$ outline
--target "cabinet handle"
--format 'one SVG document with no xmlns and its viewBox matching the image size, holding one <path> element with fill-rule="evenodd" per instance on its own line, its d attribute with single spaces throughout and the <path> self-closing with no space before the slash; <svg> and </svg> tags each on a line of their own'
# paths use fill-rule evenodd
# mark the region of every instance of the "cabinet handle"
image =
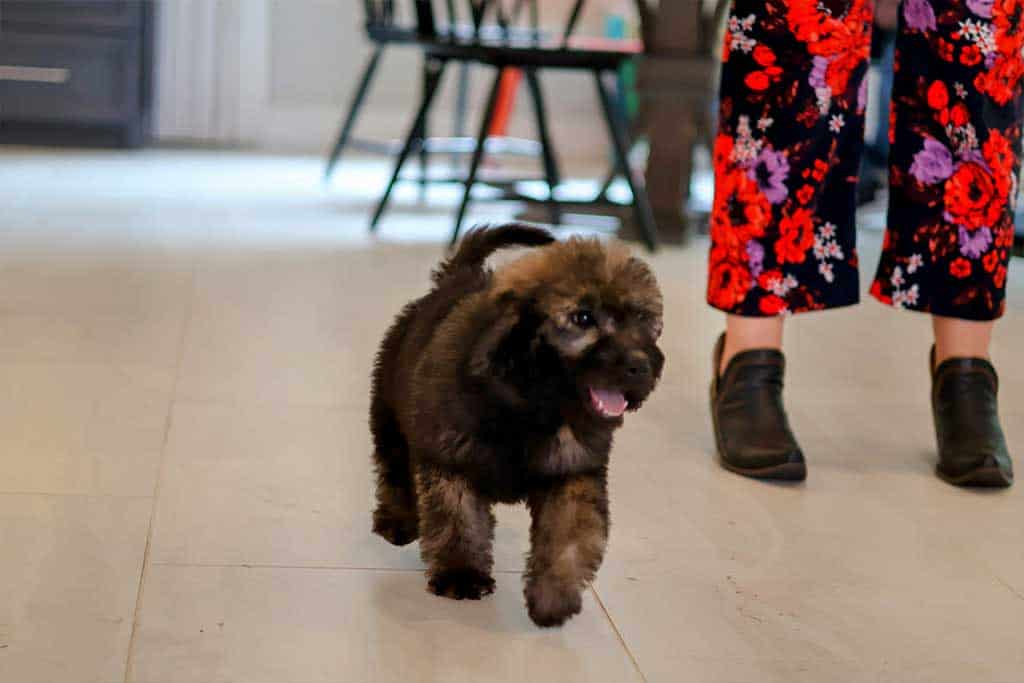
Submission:
<svg viewBox="0 0 1024 683">
<path fill-rule="evenodd" d="M 71 70 L 67 68 L 56 68 L 4 65 L 0 64 L 0 81 L 15 81 L 41 83 L 62 84 L 70 81 Z"/>
</svg>

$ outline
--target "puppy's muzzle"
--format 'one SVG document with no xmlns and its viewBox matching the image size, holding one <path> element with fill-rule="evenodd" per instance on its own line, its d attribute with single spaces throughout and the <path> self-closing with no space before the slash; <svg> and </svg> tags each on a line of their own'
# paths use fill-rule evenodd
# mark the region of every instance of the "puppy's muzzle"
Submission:
<svg viewBox="0 0 1024 683">
<path fill-rule="evenodd" d="M 642 349 L 626 348 L 613 344 L 609 344 L 597 350 L 592 359 L 591 371 L 587 374 L 592 383 L 596 383 L 621 390 L 629 400 L 630 405 L 636 405 L 650 394 L 661 374 L 664 358 L 660 351 L 654 346 Z"/>
</svg>

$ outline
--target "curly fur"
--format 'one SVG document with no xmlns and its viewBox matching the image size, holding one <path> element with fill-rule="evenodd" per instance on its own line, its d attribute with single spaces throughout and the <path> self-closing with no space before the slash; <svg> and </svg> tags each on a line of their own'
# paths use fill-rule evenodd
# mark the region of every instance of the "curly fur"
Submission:
<svg viewBox="0 0 1024 683">
<path fill-rule="evenodd" d="M 385 337 L 375 364 L 370 420 L 376 448 L 377 496 L 373 531 L 399 546 L 419 538 L 431 592 L 458 599 L 477 599 L 492 592 L 493 503 L 527 502 L 533 519 L 525 591 L 530 617 L 541 626 L 559 625 L 580 610 L 582 590 L 601 564 L 609 526 L 606 477 L 613 432 L 622 424 L 622 417 L 603 413 L 591 397 L 591 388 L 611 390 L 628 400 L 629 410 L 637 410 L 658 383 L 665 360 L 656 344 L 662 328 L 662 299 L 652 272 L 624 248 L 581 238 L 558 243 L 545 231 L 520 224 L 469 232 L 455 255 L 435 270 L 433 290 L 405 307 Z M 492 272 L 483 263 L 493 251 L 512 246 L 534 246 L 521 257 Z"/>
</svg>

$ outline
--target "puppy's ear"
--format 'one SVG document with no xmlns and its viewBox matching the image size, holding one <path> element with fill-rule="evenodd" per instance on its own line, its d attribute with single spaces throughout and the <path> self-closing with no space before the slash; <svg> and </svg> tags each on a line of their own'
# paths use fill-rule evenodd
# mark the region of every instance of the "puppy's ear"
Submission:
<svg viewBox="0 0 1024 683">
<path fill-rule="evenodd" d="M 509 380 L 509 373 L 515 369 L 509 366 L 509 360 L 507 356 L 508 340 L 521 325 L 521 308 L 516 298 L 510 291 L 498 297 L 495 304 L 495 315 L 485 323 L 482 331 L 478 336 L 469 353 L 466 364 L 466 374 L 469 379 L 483 387 L 490 396 L 511 407 L 523 407 L 526 403 L 526 399 Z"/>
</svg>

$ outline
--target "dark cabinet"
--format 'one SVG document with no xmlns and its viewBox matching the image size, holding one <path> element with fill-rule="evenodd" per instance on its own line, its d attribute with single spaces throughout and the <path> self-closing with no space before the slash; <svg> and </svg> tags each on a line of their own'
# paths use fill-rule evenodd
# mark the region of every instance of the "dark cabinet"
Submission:
<svg viewBox="0 0 1024 683">
<path fill-rule="evenodd" d="M 59 144 L 111 144 L 134 147 L 143 144 L 149 139 L 152 102 L 154 2 L 131 0 L 0 0 L 0 142 Z"/>
</svg>

